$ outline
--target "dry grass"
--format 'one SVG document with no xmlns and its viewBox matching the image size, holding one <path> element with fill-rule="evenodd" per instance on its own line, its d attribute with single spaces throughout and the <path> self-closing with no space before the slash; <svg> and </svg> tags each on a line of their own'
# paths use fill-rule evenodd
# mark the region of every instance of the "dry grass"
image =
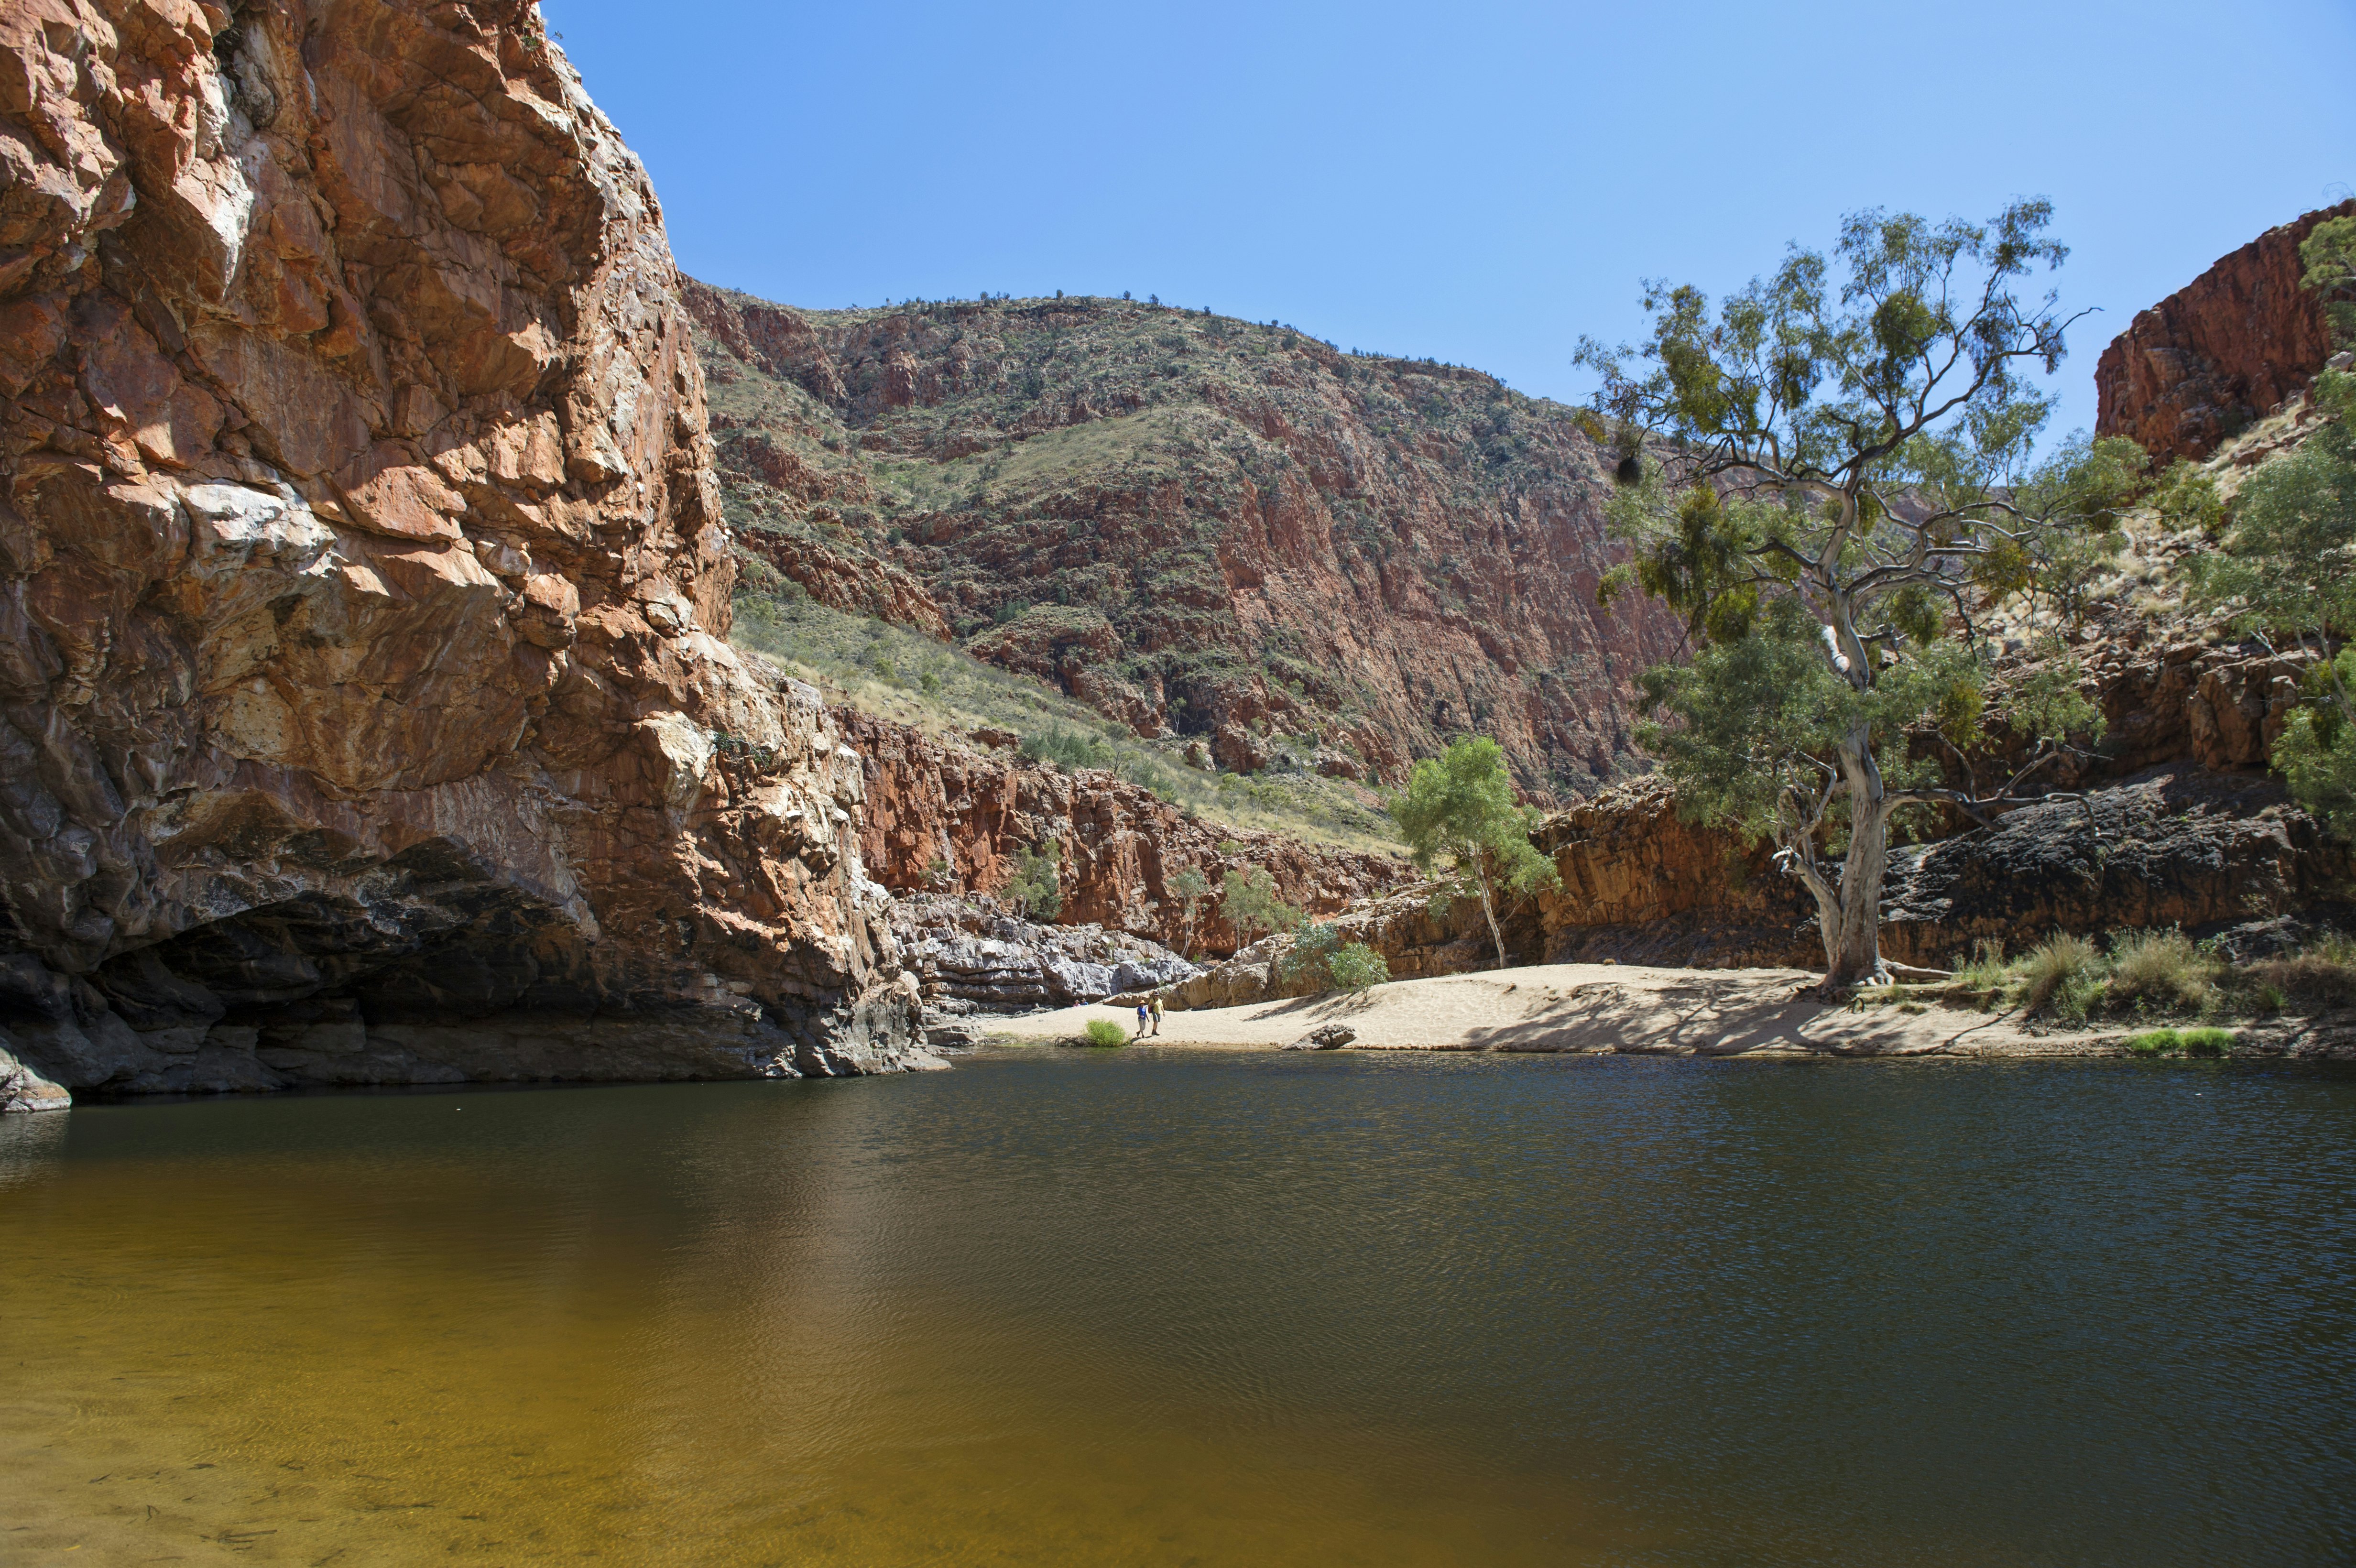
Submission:
<svg viewBox="0 0 2356 1568">
<path fill-rule="evenodd" d="M 1376 795 L 1363 786 L 1303 772 L 1241 775 L 1205 771 L 1185 762 L 1180 741 L 1145 741 L 1119 724 L 1026 677 L 999 668 L 909 629 L 836 610 L 792 593 L 742 592 L 732 641 L 777 661 L 787 672 L 819 688 L 830 699 L 945 739 L 985 726 L 1022 735 L 1035 761 L 1100 767 L 1215 822 L 1357 851 L 1398 853 L 1399 846 Z"/>
<path fill-rule="evenodd" d="M 2105 1001 L 2111 1009 L 2133 1008 L 2174 1013 L 2197 1013 L 2207 1003 L 2225 966 L 2222 961 L 2203 953 L 2180 929 L 2168 929 L 2118 933 L 2113 940 Z"/>
<path fill-rule="evenodd" d="M 2103 955 L 2092 942 L 2076 935 L 2057 935 L 2034 949 L 2019 964 L 2018 976 L 2021 987 L 2020 1001 L 2025 1014 L 2082 1022 L 2101 989 Z"/>
<path fill-rule="evenodd" d="M 2356 939 L 2334 934 L 2292 956 L 2257 962 L 2246 966 L 2238 977 L 2261 996 L 2277 999 L 2277 1004 L 2321 1008 L 2356 1006 Z"/>
</svg>

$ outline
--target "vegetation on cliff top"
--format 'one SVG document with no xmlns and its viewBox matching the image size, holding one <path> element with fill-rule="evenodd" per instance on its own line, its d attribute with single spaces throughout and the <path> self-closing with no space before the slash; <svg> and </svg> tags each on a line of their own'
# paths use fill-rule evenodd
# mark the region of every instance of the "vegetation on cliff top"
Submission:
<svg viewBox="0 0 2356 1568">
<path fill-rule="evenodd" d="M 1635 669 L 1669 650 L 1666 617 L 1631 622 L 1599 613 L 1586 590 L 1611 561 L 1601 522 L 1608 464 L 1572 410 L 1515 394 L 1487 376 L 1423 361 L 1344 352 L 1289 329 L 1137 302 L 1092 299 L 914 302 L 883 310 L 802 313 L 705 289 L 702 335 L 727 511 L 744 543 L 826 603 L 926 630 L 996 665 L 1035 676 L 1141 735 L 1199 738 L 1227 770 L 1262 773 L 1299 749 L 1333 773 L 1398 781 L 1412 760 L 1473 732 L 1499 739 L 1521 787 L 1540 802 L 1581 794 L 1642 765 L 1629 746 Z"/>
<path fill-rule="evenodd" d="M 1210 820 L 1352 849 L 1395 852 L 1399 846 L 1372 792 L 1345 780 L 1320 777 L 1297 767 L 1248 777 L 1210 771 L 1188 762 L 1183 743 L 1148 741 L 1030 678 L 1002 670 L 901 626 L 820 605 L 752 557 L 735 600 L 733 642 L 776 659 L 835 700 L 937 736 L 994 730 L 1019 737 L 1025 756 L 1066 768 L 1103 768 Z"/>
</svg>

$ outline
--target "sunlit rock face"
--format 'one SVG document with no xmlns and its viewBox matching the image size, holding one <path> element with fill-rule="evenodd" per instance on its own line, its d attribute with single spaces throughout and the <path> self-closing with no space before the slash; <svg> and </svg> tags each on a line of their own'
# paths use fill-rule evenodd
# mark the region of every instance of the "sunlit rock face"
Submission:
<svg viewBox="0 0 2356 1568">
<path fill-rule="evenodd" d="M 2308 386 L 2333 350 L 2321 295 L 2305 287 L 2298 247 L 2319 223 L 2356 214 L 2356 200 L 2309 213 L 2270 230 L 2220 260 L 2186 287 L 2142 312 L 2102 354 L 2096 371 L 2099 435 L 2127 435 L 2161 459 L 2205 457 L 2222 441 Z"/>
<path fill-rule="evenodd" d="M 75 1091 L 270 1087 L 288 1083 L 850 1072 L 904 1063 L 916 1006 L 858 853 L 862 772 L 813 692 L 743 663 L 725 643 L 733 571 L 712 479 L 703 391 L 652 188 L 526 4 L 377 0 L 16 0 L 0 10 L 0 1020 L 1 1048 Z"/>
</svg>

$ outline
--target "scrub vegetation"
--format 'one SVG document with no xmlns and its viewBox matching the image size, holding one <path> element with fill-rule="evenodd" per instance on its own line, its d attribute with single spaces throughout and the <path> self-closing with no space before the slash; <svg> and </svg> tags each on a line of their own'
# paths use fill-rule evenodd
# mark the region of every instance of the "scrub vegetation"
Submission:
<svg viewBox="0 0 2356 1568">
<path fill-rule="evenodd" d="M 2356 1005 L 2356 938 L 2328 933 L 2293 953 L 2242 962 L 2173 928 L 2115 933 L 2105 945 L 2077 935 L 2057 935 L 2008 960 L 1996 944 L 1986 942 L 1945 986 L 1915 988 L 1916 995 L 1940 995 L 1990 1009 L 2019 1010 L 2028 1017 L 2074 1026 L 2115 1019 L 2245 1019 Z"/>
<path fill-rule="evenodd" d="M 758 560 L 747 560 L 736 602 L 733 643 L 770 657 L 838 702 L 941 737 L 985 728 L 1018 736 L 1023 756 L 1066 769 L 1105 769 L 1209 820 L 1353 849 L 1396 852 L 1400 846 L 1373 791 L 1302 771 L 1239 775 L 1190 763 L 1182 741 L 1144 741 L 1117 723 L 1031 679 L 988 664 L 907 628 L 819 604 Z"/>
</svg>

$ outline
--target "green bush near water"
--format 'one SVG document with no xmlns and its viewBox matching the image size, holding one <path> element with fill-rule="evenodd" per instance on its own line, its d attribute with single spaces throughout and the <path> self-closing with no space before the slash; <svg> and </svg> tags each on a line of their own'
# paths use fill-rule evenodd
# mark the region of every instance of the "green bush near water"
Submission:
<svg viewBox="0 0 2356 1568">
<path fill-rule="evenodd" d="M 2204 1057 L 2222 1057 L 2228 1054 L 2234 1040 L 2232 1031 L 2218 1028 L 2195 1028 L 2188 1029 L 2161 1029 L 2143 1032 L 2129 1038 L 2126 1043 L 2130 1051 L 2138 1056 L 2149 1057 L 2178 1054 Z"/>
<path fill-rule="evenodd" d="M 1119 1024 L 1105 1019 L 1090 1019 L 1086 1024 L 1084 1033 L 1088 1044 L 1097 1047 L 1118 1047 L 1127 1043 L 1130 1037 Z"/>
</svg>

